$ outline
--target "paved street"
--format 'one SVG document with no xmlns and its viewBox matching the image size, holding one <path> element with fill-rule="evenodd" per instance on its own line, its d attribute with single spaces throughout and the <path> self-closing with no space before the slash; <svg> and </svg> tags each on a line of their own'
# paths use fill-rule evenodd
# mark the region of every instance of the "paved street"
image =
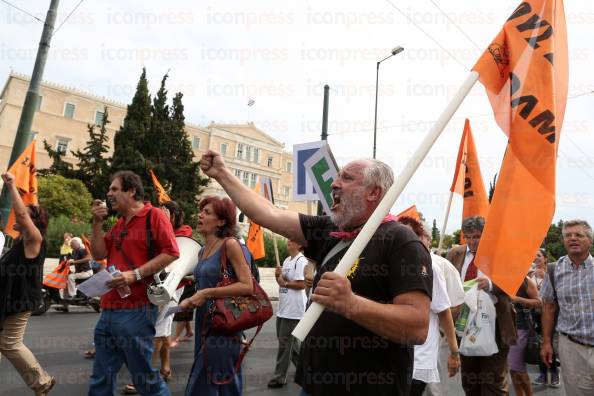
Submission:
<svg viewBox="0 0 594 396">
<path fill-rule="evenodd" d="M 92 360 L 83 358 L 83 352 L 90 346 L 92 330 L 99 315 L 88 309 L 74 307 L 68 314 L 56 312 L 53 308 L 42 316 L 32 318 L 27 329 L 25 341 L 48 371 L 57 378 L 58 383 L 52 394 L 58 396 L 86 396 L 88 379 L 92 368 Z M 299 386 L 291 384 L 281 389 L 270 390 L 265 386 L 273 369 L 276 355 L 276 345 L 274 320 L 272 318 L 265 326 L 244 362 L 245 395 L 298 395 Z M 173 350 L 172 357 L 174 377 L 169 386 L 173 396 L 182 395 L 190 368 L 193 360 L 192 343 L 184 343 L 179 347 Z M 12 396 L 28 393 L 20 378 L 7 360 L 3 358 L 0 362 L 0 396 Z M 447 380 L 445 386 L 447 395 L 462 395 L 459 376 Z M 561 390 L 541 387 L 534 390 L 541 396 L 559 396 L 565 393 Z M 128 374 L 124 368 L 120 375 L 118 388 L 125 384 Z M 531 376 L 535 375 L 536 366 L 531 366 Z M 446 358 L 446 350 L 442 350 L 442 360 Z M 295 371 L 291 367 L 290 378 Z"/>
</svg>

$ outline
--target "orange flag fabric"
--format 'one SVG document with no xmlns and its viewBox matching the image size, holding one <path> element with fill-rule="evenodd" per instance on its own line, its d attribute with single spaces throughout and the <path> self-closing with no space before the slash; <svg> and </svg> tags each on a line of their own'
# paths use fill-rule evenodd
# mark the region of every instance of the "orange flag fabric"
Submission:
<svg viewBox="0 0 594 396">
<path fill-rule="evenodd" d="M 33 204 L 38 206 L 38 187 L 36 175 L 36 152 L 35 150 L 36 142 L 34 139 L 7 171 L 11 173 L 15 176 L 15 184 L 20 194 L 25 205 Z M 9 216 L 5 229 L 5 233 L 15 239 L 19 236 L 19 232 L 12 229 L 15 222 L 15 217 L 14 210 L 11 210 Z"/>
<path fill-rule="evenodd" d="M 264 231 L 261 226 L 250 220 L 250 223 L 246 245 L 255 260 L 257 260 L 265 257 Z M 261 184 L 260 182 L 255 185 L 254 191 L 260 194 L 261 190 Z M 269 201 L 272 196 L 271 194 L 269 198 L 265 196 Z"/>
<path fill-rule="evenodd" d="M 521 3 L 505 23 L 503 28 L 480 58 L 473 68 L 480 76 L 479 80 L 485 87 L 498 124 L 509 138 L 487 221 L 476 256 L 476 264 L 498 286 L 510 295 L 515 295 L 530 266 L 536 250 L 541 244 L 551 223 L 555 208 L 556 154 L 564 116 L 568 85 L 568 60 L 566 27 L 562 0 L 530 0 Z"/>
<path fill-rule="evenodd" d="M 418 221 L 420 221 L 420 215 L 416 207 L 416 205 L 412 205 L 412 206 L 406 209 L 394 217 L 397 219 L 401 217 L 409 217 L 413 218 Z"/>
<path fill-rule="evenodd" d="M 478 156 L 474 142 L 469 120 L 466 118 L 457 158 L 457 163 L 455 172 L 450 191 L 458 194 L 463 197 L 463 207 L 462 220 L 468 217 L 477 216 L 483 216 L 486 220 L 489 209 L 489 204 L 478 160 Z"/>
<path fill-rule="evenodd" d="M 152 170 L 149 170 L 152 180 L 155 189 L 157 193 L 158 203 L 161 204 L 171 201 L 171 199 L 163 187 L 160 183 L 155 175 Z"/>
</svg>

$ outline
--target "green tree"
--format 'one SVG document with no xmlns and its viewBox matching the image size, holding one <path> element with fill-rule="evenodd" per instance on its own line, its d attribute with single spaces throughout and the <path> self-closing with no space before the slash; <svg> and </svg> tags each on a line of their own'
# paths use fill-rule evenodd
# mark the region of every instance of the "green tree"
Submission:
<svg viewBox="0 0 594 396">
<path fill-rule="evenodd" d="M 453 235 L 452 233 L 453 240 L 453 244 L 460 244 L 461 240 L 460 238 L 461 232 L 460 228 L 459 230 L 454 231 Z"/>
<path fill-rule="evenodd" d="M 185 130 L 185 125 L 184 108 L 182 100 L 183 95 L 178 93 L 174 96 L 170 114 L 169 125 L 167 137 L 163 145 L 163 154 L 160 158 L 164 167 L 166 177 L 166 181 L 171 187 L 170 191 L 173 198 L 180 203 L 184 211 L 188 224 L 195 226 L 199 197 L 209 180 L 205 177 L 201 176 L 200 171 L 199 164 L 194 158 L 194 154 L 190 140 Z"/>
<path fill-rule="evenodd" d="M 548 257 L 554 260 L 556 260 L 567 253 L 566 252 L 563 242 L 562 233 L 563 221 L 561 220 L 556 224 L 558 225 L 552 224 L 550 226 L 546 236 L 543 242 L 543 247 L 547 253 Z"/>
<path fill-rule="evenodd" d="M 146 139 L 151 123 L 151 102 L 146 75 L 146 69 L 143 68 L 137 87 L 135 94 L 131 103 L 127 108 L 127 112 L 123 124 L 116 133 L 114 137 L 114 150 L 111 162 L 111 173 L 122 170 L 129 170 L 138 174 L 143 180 L 145 186 L 150 186 L 150 181 L 147 172 L 147 162 L 143 153 L 150 145 L 154 143 Z"/>
<path fill-rule="evenodd" d="M 38 178 L 38 197 L 40 205 L 44 206 L 52 217 L 65 216 L 70 219 L 73 223 L 80 222 L 88 222 L 91 217 L 91 207 L 92 199 L 91 195 L 85 186 L 80 180 L 72 179 L 68 179 L 59 175 L 52 175 Z"/>
<path fill-rule="evenodd" d="M 438 228 L 437 227 L 436 219 L 433 220 L 431 235 L 432 235 L 432 245 L 433 247 L 437 247 L 439 243 L 440 237 L 440 232 Z"/>
<path fill-rule="evenodd" d="M 52 163 L 50 167 L 46 169 L 41 169 L 37 171 L 38 176 L 42 176 L 59 175 L 67 178 L 71 178 L 75 177 L 75 172 L 73 169 L 73 165 L 63 160 L 64 155 L 66 154 L 65 151 L 57 150 L 53 149 L 51 145 L 50 146 L 45 138 L 43 141 L 44 148 L 52 161 Z"/>
<path fill-rule="evenodd" d="M 104 198 L 108 186 L 110 169 L 109 164 L 109 160 L 106 156 L 109 150 L 109 146 L 107 145 L 108 139 L 106 126 L 109 124 L 107 107 L 105 107 L 102 122 L 97 132 L 94 125 L 87 124 L 89 136 L 87 144 L 83 150 L 78 150 L 73 154 L 78 160 L 78 169 L 76 170 L 77 178 L 83 182 L 91 194 L 93 198 Z"/>
<path fill-rule="evenodd" d="M 50 217 L 46 238 L 48 245 L 47 257 L 59 257 L 59 251 L 63 241 L 63 234 L 67 232 L 71 233 L 75 236 L 80 236 L 84 234 L 88 236 L 91 235 L 91 226 L 90 222 L 73 222 L 68 216 L 60 215 L 56 217 Z"/>
</svg>

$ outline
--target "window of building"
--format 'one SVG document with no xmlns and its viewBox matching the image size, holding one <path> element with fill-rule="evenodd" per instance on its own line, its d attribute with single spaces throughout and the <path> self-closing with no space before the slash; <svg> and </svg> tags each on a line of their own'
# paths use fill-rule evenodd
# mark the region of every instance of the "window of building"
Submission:
<svg viewBox="0 0 594 396">
<path fill-rule="evenodd" d="M 241 170 L 237 169 L 235 169 L 234 173 L 237 178 L 241 179 L 241 174 L 242 174 Z"/>
<path fill-rule="evenodd" d="M 252 150 L 252 146 L 246 145 L 245 150 L 245 159 L 249 161 L 251 160 Z"/>
<path fill-rule="evenodd" d="M 224 143 L 223 142 L 220 146 L 220 151 L 221 155 L 225 156 L 227 152 L 228 144 Z"/>
<path fill-rule="evenodd" d="M 64 112 L 64 117 L 72 119 L 74 116 L 76 106 L 74 104 L 70 103 L 66 102 L 68 103 L 65 103 Z"/>
<path fill-rule="evenodd" d="M 272 156 L 268 156 L 267 161 L 267 165 L 268 167 L 272 167 L 273 163 L 273 158 Z"/>
<path fill-rule="evenodd" d="M 251 173 L 250 176 L 250 187 L 253 188 L 256 186 L 256 182 L 257 176 L 255 173 Z"/>
<path fill-rule="evenodd" d="M 291 161 L 287 161 L 286 164 L 286 172 L 291 173 L 292 171 L 292 163 Z"/>
<path fill-rule="evenodd" d="M 36 105 L 36 111 L 40 111 L 42 102 L 43 100 L 43 96 L 39 95 L 38 94 L 38 99 Z"/>
<path fill-rule="evenodd" d="M 290 187 L 288 186 L 284 186 L 283 185 L 282 190 L 284 196 L 289 196 L 290 192 Z"/>
<path fill-rule="evenodd" d="M 254 148 L 254 157 L 253 161 L 257 163 L 259 162 L 259 148 L 255 147 Z"/>
<path fill-rule="evenodd" d="M 55 149 L 57 152 L 66 153 L 67 153 L 68 149 L 68 144 L 69 146 L 70 139 L 62 137 L 58 137 L 56 142 L 56 146 Z"/>
<path fill-rule="evenodd" d="M 238 143 L 237 145 L 237 149 L 236 158 L 242 159 L 243 158 L 244 146 L 242 143 Z"/>
<path fill-rule="evenodd" d="M 95 125 L 100 126 L 102 125 L 105 114 L 104 112 L 100 111 L 95 111 L 95 121 L 94 119 Z"/>
<path fill-rule="evenodd" d="M 245 186 L 249 185 L 249 179 L 250 173 L 248 172 L 243 172 L 243 182 Z"/>
<path fill-rule="evenodd" d="M 200 149 L 200 137 L 194 136 L 192 142 L 192 149 L 196 150 Z"/>
</svg>

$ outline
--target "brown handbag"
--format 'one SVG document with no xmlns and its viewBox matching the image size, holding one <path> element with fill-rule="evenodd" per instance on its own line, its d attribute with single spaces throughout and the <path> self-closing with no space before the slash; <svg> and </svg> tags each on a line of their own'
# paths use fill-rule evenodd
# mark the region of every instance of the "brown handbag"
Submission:
<svg viewBox="0 0 594 396">
<path fill-rule="evenodd" d="M 213 299 L 208 313 L 211 330 L 217 333 L 229 335 L 245 330 L 263 325 L 273 314 L 272 305 L 269 298 L 266 293 L 252 275 L 253 292 L 250 295 L 221 297 Z M 230 276 L 228 266 L 226 254 L 226 248 L 227 238 L 223 243 L 221 250 L 221 260 L 220 279 L 216 287 L 224 287 L 237 282 L 237 279 Z"/>
</svg>

